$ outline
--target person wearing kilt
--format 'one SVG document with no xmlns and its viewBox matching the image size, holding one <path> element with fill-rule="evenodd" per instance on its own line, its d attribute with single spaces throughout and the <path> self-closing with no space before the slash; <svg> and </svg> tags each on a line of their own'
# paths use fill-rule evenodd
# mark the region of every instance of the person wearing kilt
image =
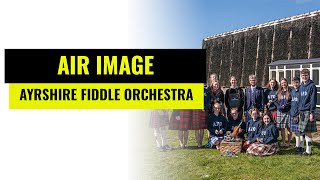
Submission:
<svg viewBox="0 0 320 180">
<path fill-rule="evenodd" d="M 304 138 L 303 133 L 300 133 L 298 123 L 299 125 L 299 109 L 298 111 L 299 105 L 300 94 L 299 90 L 300 82 L 300 78 L 298 77 L 294 77 L 292 81 L 292 84 L 294 88 L 291 92 L 291 98 L 290 121 L 290 131 L 295 134 L 296 144 L 296 150 L 298 153 L 302 153 L 304 150 L 303 145 L 304 147 Z"/>
<path fill-rule="evenodd" d="M 251 144 L 255 142 L 259 131 L 260 125 L 260 117 L 259 119 L 258 114 L 259 112 L 257 108 L 255 108 L 250 111 L 251 115 L 251 119 L 247 120 L 246 121 L 246 131 L 247 137 L 246 135 L 246 140 L 243 144 L 243 147 L 241 147 L 245 150 L 247 150 L 247 149 Z"/>
<path fill-rule="evenodd" d="M 267 88 L 264 93 L 266 106 L 266 110 L 271 114 L 272 118 L 275 122 L 276 119 L 277 113 L 277 108 L 274 104 L 274 100 L 275 101 L 278 88 L 278 84 L 276 80 L 277 79 L 272 78 L 269 82 L 267 86 Z"/>
<path fill-rule="evenodd" d="M 149 126 L 154 129 L 154 134 L 156 141 L 156 145 L 159 150 L 171 150 L 171 148 L 167 143 L 166 132 L 166 128 L 169 124 L 169 120 L 168 111 L 166 110 L 152 110 L 151 113 Z"/>
<path fill-rule="evenodd" d="M 190 127 L 190 123 L 192 116 L 192 110 L 174 110 L 171 116 L 169 125 L 169 129 L 172 130 L 178 130 L 178 134 L 180 145 L 181 148 L 185 148 L 187 147 L 188 139 L 188 130 Z"/>
<path fill-rule="evenodd" d="M 264 111 L 264 104 L 265 99 L 264 96 L 264 92 L 263 88 L 256 85 L 257 80 L 256 75 L 251 75 L 250 74 L 249 79 L 250 86 L 245 88 L 245 97 L 244 110 L 246 118 L 246 120 L 248 120 L 252 117 L 250 117 L 250 113 L 249 111 L 254 108 L 256 108 L 260 111 L 259 112 L 260 117 Z"/>
<path fill-rule="evenodd" d="M 225 99 L 225 103 L 227 110 L 227 118 L 230 119 L 232 118 L 231 111 L 231 109 L 236 108 L 238 112 L 239 117 L 242 118 L 243 114 L 244 97 L 244 93 L 242 89 L 241 88 L 237 86 L 237 80 L 235 76 L 231 76 L 230 79 L 230 88 L 226 90 Z"/>
<path fill-rule="evenodd" d="M 288 147 L 290 146 L 290 143 L 292 134 L 289 127 L 290 119 L 290 112 L 291 105 L 290 88 L 288 87 L 288 83 L 287 79 L 283 78 L 282 80 L 281 78 L 280 85 L 281 87 L 278 89 L 276 97 L 276 101 L 273 103 L 276 105 L 277 109 L 277 116 L 276 120 L 277 124 L 277 128 L 281 131 L 282 142 L 281 146 Z M 287 128 L 289 132 L 288 136 L 288 140 L 286 144 L 285 139 L 285 129 Z"/>
<path fill-rule="evenodd" d="M 267 113 L 263 115 L 263 121 L 261 121 L 260 128 L 258 135 L 256 139 L 256 142 L 250 145 L 246 152 L 246 154 L 261 156 L 267 156 L 272 155 L 278 152 L 279 148 L 277 141 L 278 135 L 278 131 L 276 125 L 274 124 L 270 114 L 271 113 Z"/>
<path fill-rule="evenodd" d="M 227 126 L 227 122 L 226 118 L 222 115 L 222 112 L 220 103 L 215 103 L 213 106 L 213 113 L 210 114 L 208 119 L 207 128 L 210 133 L 210 135 L 208 139 L 208 143 L 206 146 L 206 148 L 211 148 L 216 147 L 218 150 L 220 142 L 223 140 L 224 133 L 226 132 Z"/>
<path fill-rule="evenodd" d="M 299 127 L 299 131 L 305 133 L 306 146 L 306 150 L 302 155 L 310 156 L 312 153 L 311 146 L 312 148 L 312 135 L 311 133 L 317 132 L 316 122 L 314 113 L 315 113 L 317 98 L 317 90 L 315 84 L 310 78 L 310 71 L 307 69 L 303 69 L 301 72 L 302 82 L 299 88 L 300 95 L 299 104 L 299 112 L 300 116 Z"/>
<path fill-rule="evenodd" d="M 197 142 L 197 147 L 200 148 L 202 147 L 203 138 L 204 134 L 204 129 L 208 128 L 207 127 L 207 122 L 208 114 L 210 106 L 211 98 L 207 88 L 204 88 L 204 109 L 202 110 L 193 110 L 192 119 L 191 123 L 190 130 L 195 130 L 195 138 Z"/>
</svg>

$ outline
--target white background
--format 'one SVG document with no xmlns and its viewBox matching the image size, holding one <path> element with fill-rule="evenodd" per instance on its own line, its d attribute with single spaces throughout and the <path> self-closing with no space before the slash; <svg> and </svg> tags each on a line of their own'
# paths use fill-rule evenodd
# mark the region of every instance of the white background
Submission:
<svg viewBox="0 0 320 180">
<path fill-rule="evenodd" d="M 0 89 L 0 180 L 15 179 L 97 179 L 128 179 L 128 111 L 90 110 L 8 110 L 8 84 L 2 83 Z M 126 0 L 103 1 L 70 1 L 58 0 L 50 2 L 30 0 L 22 1 L 1 1 L 0 8 L 0 16 L 1 20 L 0 29 L 0 67 L 1 71 L 0 78 L 4 81 L 4 48 L 66 48 L 70 49 L 77 48 L 85 49 L 94 48 L 128 48 L 128 4 Z"/>
</svg>

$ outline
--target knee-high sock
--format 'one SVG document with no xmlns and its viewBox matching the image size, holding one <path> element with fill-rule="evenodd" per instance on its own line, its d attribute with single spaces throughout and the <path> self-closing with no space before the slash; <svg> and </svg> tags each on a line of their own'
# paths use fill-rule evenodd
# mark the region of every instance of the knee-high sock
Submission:
<svg viewBox="0 0 320 180">
<path fill-rule="evenodd" d="M 299 134 L 295 134 L 296 146 L 296 147 L 300 147 L 301 144 L 300 139 L 300 135 Z"/>
<path fill-rule="evenodd" d="M 163 127 L 159 130 L 161 130 L 162 146 L 168 145 L 167 144 L 166 131 L 166 127 Z"/>
<path fill-rule="evenodd" d="M 300 147 L 302 147 L 303 149 L 304 145 L 304 136 L 300 134 L 299 138 L 300 136 Z"/>
<path fill-rule="evenodd" d="M 305 137 L 306 141 L 306 151 L 307 153 L 311 153 L 312 152 L 311 149 L 312 143 L 312 139 L 309 137 L 307 136 Z"/>
<path fill-rule="evenodd" d="M 154 128 L 154 134 L 156 141 L 156 143 L 157 147 L 161 147 L 161 137 L 160 128 Z"/>
</svg>

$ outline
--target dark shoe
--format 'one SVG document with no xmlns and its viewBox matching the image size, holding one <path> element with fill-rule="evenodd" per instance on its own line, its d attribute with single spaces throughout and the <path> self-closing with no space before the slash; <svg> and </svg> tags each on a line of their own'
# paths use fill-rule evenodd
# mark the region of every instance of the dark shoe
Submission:
<svg viewBox="0 0 320 180">
<path fill-rule="evenodd" d="M 168 151 L 172 150 L 172 148 L 170 146 L 166 145 L 162 147 L 163 150 Z"/>
<path fill-rule="evenodd" d="M 312 151 L 311 153 L 304 152 L 300 155 L 305 156 L 311 156 L 312 155 Z"/>
<path fill-rule="evenodd" d="M 296 151 L 296 152 L 300 152 L 300 153 L 304 152 L 304 148 L 302 147 L 295 147 Z"/>
</svg>

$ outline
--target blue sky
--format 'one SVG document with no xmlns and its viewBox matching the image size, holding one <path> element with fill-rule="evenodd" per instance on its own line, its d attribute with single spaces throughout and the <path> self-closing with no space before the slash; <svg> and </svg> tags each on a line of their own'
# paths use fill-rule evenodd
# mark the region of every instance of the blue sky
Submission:
<svg viewBox="0 0 320 180">
<path fill-rule="evenodd" d="M 320 9 L 320 0 L 196 0 L 191 1 L 175 0 L 171 0 L 153 1 L 149 2 L 144 0 L 135 0 L 135 8 L 131 8 L 131 14 L 129 2 L 129 22 L 131 17 L 132 13 L 139 12 L 139 17 L 130 20 L 135 23 L 132 27 L 141 28 L 139 30 L 147 42 L 147 48 L 201 48 L 202 39 L 208 36 L 262 23 L 312 11 Z M 141 38 L 141 35 L 136 37 Z"/>
</svg>

